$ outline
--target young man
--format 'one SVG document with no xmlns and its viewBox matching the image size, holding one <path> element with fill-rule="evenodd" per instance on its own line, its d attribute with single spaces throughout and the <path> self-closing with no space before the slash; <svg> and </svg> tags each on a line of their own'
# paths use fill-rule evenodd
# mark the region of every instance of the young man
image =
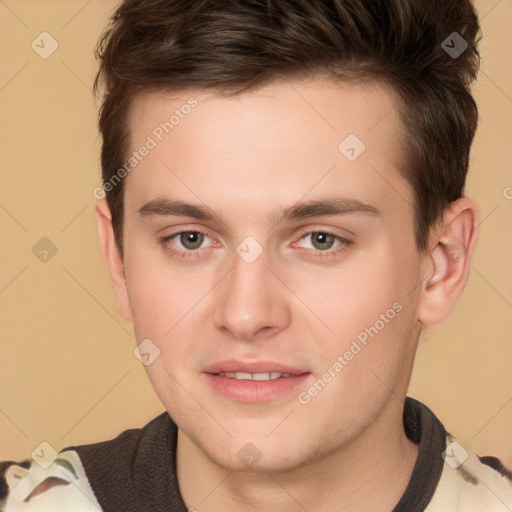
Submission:
<svg viewBox="0 0 512 512">
<path fill-rule="evenodd" d="M 468 88 L 478 68 L 478 21 L 469 0 L 256 0 L 250 1 L 124 0 L 100 44 L 101 67 L 97 82 L 106 88 L 101 114 L 103 187 L 96 191 L 100 242 L 122 317 L 134 324 L 140 355 L 152 384 L 167 411 L 142 428 L 126 431 L 112 441 L 64 448 L 45 469 L 31 461 L 2 463 L 1 510 L 210 511 L 222 510 L 467 512 L 512 510 L 511 474 L 495 457 L 481 457 L 454 440 L 429 408 L 406 395 L 421 327 L 440 322 L 450 314 L 466 283 L 478 232 L 478 208 L 463 192 L 478 112 Z"/>
</svg>

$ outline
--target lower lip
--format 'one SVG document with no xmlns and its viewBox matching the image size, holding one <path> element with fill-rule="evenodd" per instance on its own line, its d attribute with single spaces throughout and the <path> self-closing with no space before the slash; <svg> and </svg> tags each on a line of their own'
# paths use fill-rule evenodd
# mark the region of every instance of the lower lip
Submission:
<svg viewBox="0 0 512 512">
<path fill-rule="evenodd" d="M 245 380 L 240 380 L 213 374 L 205 373 L 210 385 L 217 393 L 234 400 L 243 402 L 254 403 L 269 401 L 292 392 L 296 388 L 304 384 L 310 373 L 306 373 L 298 376 L 279 378 L 265 381 Z"/>
</svg>

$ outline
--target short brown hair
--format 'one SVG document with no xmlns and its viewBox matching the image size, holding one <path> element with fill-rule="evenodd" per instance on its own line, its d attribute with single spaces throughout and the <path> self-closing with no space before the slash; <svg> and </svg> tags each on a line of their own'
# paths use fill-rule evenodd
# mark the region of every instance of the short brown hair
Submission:
<svg viewBox="0 0 512 512">
<path fill-rule="evenodd" d="M 398 108 L 407 136 L 404 141 L 406 161 L 401 172 L 413 190 L 417 247 L 426 250 L 430 228 L 439 220 L 444 208 L 463 195 L 469 162 L 469 154 L 478 119 L 478 112 L 469 87 L 480 67 L 477 45 L 480 34 L 477 16 L 471 0 L 123 0 L 95 49 L 101 64 L 93 87 L 96 93 L 103 84 L 104 94 L 98 123 L 103 140 L 101 159 L 103 183 L 107 183 L 126 161 L 130 138 L 128 118 L 133 101 L 141 91 L 203 89 L 235 94 L 277 79 L 322 76 L 340 80 L 375 80 L 392 87 L 399 99 Z M 123 252 L 123 184 L 123 180 L 106 193 L 121 256 Z M 459 43 L 460 56 L 444 50 L 455 47 Z"/>
</svg>

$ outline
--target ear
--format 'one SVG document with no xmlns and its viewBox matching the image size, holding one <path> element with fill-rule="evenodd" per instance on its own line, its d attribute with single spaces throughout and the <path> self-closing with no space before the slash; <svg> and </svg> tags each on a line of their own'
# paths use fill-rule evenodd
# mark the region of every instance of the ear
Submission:
<svg viewBox="0 0 512 512">
<path fill-rule="evenodd" d="M 101 250 L 106 264 L 115 293 L 118 311 L 121 317 L 126 321 L 132 323 L 133 321 L 131 310 L 128 297 L 124 267 L 115 238 L 110 210 L 105 199 L 102 199 L 97 202 L 95 210 Z"/>
<path fill-rule="evenodd" d="M 418 307 L 418 320 L 423 324 L 435 324 L 444 320 L 452 311 L 466 284 L 469 274 L 473 252 L 478 238 L 479 218 L 478 208 L 475 202 L 468 198 L 463 198 L 453 202 L 445 209 L 440 227 L 434 230 L 430 238 L 428 252 L 426 256 L 423 273 L 426 277 L 422 284 L 421 295 Z"/>
</svg>

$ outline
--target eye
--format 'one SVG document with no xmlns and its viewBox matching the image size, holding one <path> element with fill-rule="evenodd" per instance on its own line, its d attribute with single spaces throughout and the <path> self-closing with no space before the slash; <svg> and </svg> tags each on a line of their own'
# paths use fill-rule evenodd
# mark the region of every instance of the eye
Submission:
<svg viewBox="0 0 512 512">
<path fill-rule="evenodd" d="M 200 232 L 190 231 L 183 231 L 173 236 L 172 239 L 176 238 L 183 247 L 188 250 L 196 250 L 200 248 L 202 244 L 206 237 L 206 235 Z"/>
<path fill-rule="evenodd" d="M 327 250 L 332 248 L 337 240 L 336 236 L 330 233 L 324 232 L 312 232 L 302 237 L 302 239 L 310 239 L 311 248 L 323 251 Z"/>
<path fill-rule="evenodd" d="M 164 237 L 160 239 L 160 242 L 166 251 L 177 257 L 200 257 L 202 250 L 211 249 L 213 240 L 204 233 L 196 230 L 184 230 Z M 209 246 L 202 245 L 208 240 L 211 242 Z"/>
<path fill-rule="evenodd" d="M 312 252 L 315 257 L 326 257 L 335 256 L 342 251 L 343 251 L 353 244 L 353 241 L 331 232 L 323 230 L 318 230 L 316 231 L 310 231 L 301 235 L 299 242 L 295 242 L 292 246 L 296 247 L 298 246 L 306 249 Z"/>
</svg>

